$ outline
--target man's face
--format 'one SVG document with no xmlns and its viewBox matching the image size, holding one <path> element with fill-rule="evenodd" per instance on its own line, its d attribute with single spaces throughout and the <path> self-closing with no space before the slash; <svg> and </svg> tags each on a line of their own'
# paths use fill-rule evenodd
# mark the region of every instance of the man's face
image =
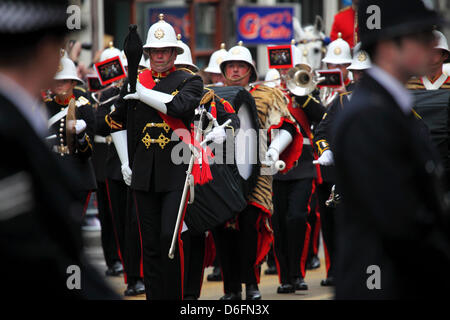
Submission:
<svg viewBox="0 0 450 320">
<path fill-rule="evenodd" d="M 327 68 L 330 69 L 337 69 L 341 70 L 342 74 L 343 74 L 343 78 L 344 82 L 347 81 L 349 72 L 347 68 L 348 66 L 349 68 L 350 64 L 335 64 L 327 63 Z"/>
<path fill-rule="evenodd" d="M 437 45 L 437 41 L 431 32 L 425 32 L 405 37 L 401 39 L 400 45 L 395 45 L 393 56 L 394 63 L 403 76 L 411 77 L 412 76 L 425 76 L 430 66 L 430 60 L 433 56 L 434 47 Z"/>
<path fill-rule="evenodd" d="M 442 66 L 444 62 L 448 57 L 449 53 L 441 49 L 434 49 L 432 52 L 430 59 L 429 69 L 432 70 L 436 70 L 440 68 L 442 68 Z"/>
<path fill-rule="evenodd" d="M 150 63 L 151 69 L 157 72 L 164 72 L 172 68 L 176 59 L 177 54 L 175 48 L 150 48 L 149 51 Z"/>
<path fill-rule="evenodd" d="M 363 75 L 364 72 L 361 70 L 352 70 L 353 78 L 355 82 L 358 82 Z"/>
<path fill-rule="evenodd" d="M 229 86 L 240 86 L 245 87 L 249 82 L 251 74 L 250 66 L 246 62 L 240 61 L 231 61 L 226 64 L 225 68 L 226 80 L 226 84 Z"/>
<path fill-rule="evenodd" d="M 51 89 L 53 93 L 55 93 L 57 95 L 62 95 L 62 96 L 72 93 L 74 86 L 75 88 L 76 82 L 72 80 L 67 79 L 69 80 L 55 80 L 53 84 Z"/>
<path fill-rule="evenodd" d="M 210 73 L 210 76 L 212 83 L 225 83 L 225 80 L 222 74 Z"/>
</svg>

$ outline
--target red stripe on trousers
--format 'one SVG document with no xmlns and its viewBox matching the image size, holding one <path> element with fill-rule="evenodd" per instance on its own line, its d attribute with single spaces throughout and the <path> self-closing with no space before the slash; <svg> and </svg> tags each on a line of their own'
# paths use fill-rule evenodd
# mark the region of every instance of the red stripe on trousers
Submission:
<svg viewBox="0 0 450 320">
<path fill-rule="evenodd" d="M 124 269 L 124 279 L 125 285 L 127 282 L 127 275 L 125 271 L 125 268 L 123 259 L 122 254 L 120 248 L 120 244 L 118 238 L 116 226 L 114 218 L 113 210 L 110 195 L 108 179 L 105 179 L 105 182 L 108 200 L 113 227 L 114 233 L 114 237 L 115 239 L 118 252 L 118 255 Z"/>
<path fill-rule="evenodd" d="M 144 279 L 143 266 L 143 243 L 141 229 L 139 215 L 138 207 L 137 202 L 135 195 L 136 194 L 132 191 L 130 191 L 132 195 L 133 198 L 136 211 L 136 215 L 138 223 L 138 228 L 140 240 L 141 248 L 140 266 L 140 270 L 141 278 Z"/>
<path fill-rule="evenodd" d="M 88 206 L 91 195 L 91 193 L 93 192 L 89 191 L 87 196 L 86 199 L 83 209 L 82 215 L 82 219 L 84 217 Z"/>
</svg>

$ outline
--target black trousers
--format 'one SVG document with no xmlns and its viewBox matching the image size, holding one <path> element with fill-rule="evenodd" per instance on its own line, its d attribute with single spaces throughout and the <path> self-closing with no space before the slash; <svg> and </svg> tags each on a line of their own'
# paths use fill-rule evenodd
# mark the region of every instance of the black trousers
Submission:
<svg viewBox="0 0 450 320">
<path fill-rule="evenodd" d="M 281 284 L 291 283 L 296 278 L 300 277 L 304 278 L 306 271 L 306 261 L 309 245 L 309 240 L 311 228 L 307 222 L 312 191 L 313 179 L 301 179 L 297 180 L 286 181 L 274 180 L 273 185 L 274 197 L 274 213 L 272 217 L 272 225 L 274 232 L 274 251 Z"/>
<path fill-rule="evenodd" d="M 198 234 L 189 230 L 182 233 L 181 237 L 183 241 L 184 261 L 184 288 L 183 293 L 184 297 L 193 297 L 197 300 L 200 296 L 203 279 L 205 252 L 205 242 L 206 238 L 204 233 Z"/>
<path fill-rule="evenodd" d="M 176 247 L 175 258 L 171 260 L 168 256 L 182 194 L 182 190 L 166 192 L 140 191 L 134 191 L 142 240 L 144 279 L 147 299 L 158 300 L 182 300 L 183 296 L 183 248 L 180 237 Z"/>
<path fill-rule="evenodd" d="M 98 187 L 96 192 L 98 207 L 98 216 L 101 226 L 101 242 L 103 250 L 105 261 L 107 266 L 111 267 L 115 262 L 120 260 L 118 253 L 118 249 L 116 240 L 115 236 L 115 232 L 111 215 L 107 190 L 106 183 L 101 181 L 97 181 L 97 185 Z"/>
<path fill-rule="evenodd" d="M 324 247 L 327 273 L 327 277 L 334 277 L 336 247 L 335 238 L 336 238 L 335 229 L 335 208 L 328 207 L 324 204 L 328 199 L 330 195 L 333 183 L 327 182 L 323 182 L 318 188 L 318 197 L 320 212 L 322 233 L 324 242 Z"/>
<path fill-rule="evenodd" d="M 259 209 L 251 205 L 247 205 L 243 212 L 238 215 L 238 230 L 229 228 L 222 226 L 214 229 L 213 234 L 216 247 L 216 251 L 221 266 L 225 293 L 235 293 L 243 291 L 241 283 L 250 284 L 257 284 L 261 267 L 255 267 L 257 251 L 258 232 L 256 228 L 256 222 L 260 213 Z"/>
<path fill-rule="evenodd" d="M 311 232 L 310 239 L 309 243 L 308 256 L 307 260 L 309 261 L 313 256 L 317 256 L 319 248 L 320 240 L 320 227 L 321 229 L 320 215 L 317 192 L 317 188 L 316 187 L 312 196 L 310 206 L 310 213 L 307 220 L 311 228 Z"/>
<path fill-rule="evenodd" d="M 127 281 L 133 283 L 140 277 L 141 261 L 141 244 L 138 221 L 136 211 L 135 203 L 127 186 L 123 180 L 108 179 L 107 182 L 113 222 L 115 227 L 116 235 L 119 245 Z"/>
</svg>

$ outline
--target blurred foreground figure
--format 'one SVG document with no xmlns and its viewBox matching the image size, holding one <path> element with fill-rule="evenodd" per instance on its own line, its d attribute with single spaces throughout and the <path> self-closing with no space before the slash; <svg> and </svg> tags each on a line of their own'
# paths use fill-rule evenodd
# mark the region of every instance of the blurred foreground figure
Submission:
<svg viewBox="0 0 450 320">
<path fill-rule="evenodd" d="M 441 22 L 438 14 L 425 7 L 424 2 L 417 0 L 405 0 L 391 1 L 375 0 L 367 1 L 361 0 L 358 12 L 362 49 L 368 51 L 374 64 L 357 86 L 348 105 L 337 119 L 333 144 L 335 154 L 337 185 L 342 194 L 343 209 L 337 213 L 338 243 L 336 286 L 336 299 L 403 299 L 436 297 L 440 288 L 447 287 L 450 283 L 448 275 L 450 264 L 449 215 L 441 185 L 445 173 L 436 151 L 420 133 L 420 128 L 412 111 L 412 96 L 403 86 L 411 75 L 425 75 L 436 40 L 432 32 L 432 26 Z M 381 28 L 371 28 L 369 5 L 377 5 L 381 11 Z M 396 13 L 407 6 L 409 10 L 400 17 Z M 436 262 L 433 266 L 429 266 L 430 259 Z"/>
<path fill-rule="evenodd" d="M 0 254 L 2 258 L 0 273 L 7 275 L 1 283 L 11 297 L 25 293 L 34 299 L 53 297 L 87 299 L 117 298 L 103 283 L 100 276 L 87 265 L 82 254 L 80 205 L 76 200 L 76 187 L 80 182 L 70 175 L 70 168 L 63 168 L 42 139 L 47 136 L 47 117 L 39 99 L 41 89 L 50 87 L 60 62 L 60 52 L 66 32 L 66 11 L 68 4 L 64 1 L 0 1 L 0 41 L 8 45 L 8 50 L 0 51 L 0 141 L 7 152 L 2 153 L 0 161 Z"/>
</svg>

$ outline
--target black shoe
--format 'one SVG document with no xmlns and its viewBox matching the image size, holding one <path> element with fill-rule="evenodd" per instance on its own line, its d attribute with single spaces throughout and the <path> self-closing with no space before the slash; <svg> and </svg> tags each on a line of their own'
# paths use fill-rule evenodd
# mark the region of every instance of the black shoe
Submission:
<svg viewBox="0 0 450 320">
<path fill-rule="evenodd" d="M 145 292 L 145 286 L 142 280 L 140 279 L 139 279 L 133 283 L 129 282 L 127 288 L 124 293 L 125 296 L 134 296 L 142 294 L 146 293 Z"/>
<path fill-rule="evenodd" d="M 295 291 L 295 289 L 293 285 L 291 284 L 281 284 L 277 289 L 277 293 L 279 294 L 283 294 L 294 293 Z"/>
<path fill-rule="evenodd" d="M 113 265 L 106 270 L 105 274 L 108 276 L 120 276 L 123 272 L 124 270 L 121 262 L 120 261 L 116 261 Z"/>
<path fill-rule="evenodd" d="M 293 283 L 293 285 L 295 289 L 295 291 L 306 290 L 308 290 L 308 286 L 304 280 L 303 278 L 296 278 Z"/>
<path fill-rule="evenodd" d="M 329 277 L 321 281 L 320 285 L 323 286 L 332 286 L 336 285 L 334 283 L 334 279 L 333 277 Z"/>
<path fill-rule="evenodd" d="M 220 267 L 214 267 L 213 272 L 207 276 L 207 280 L 210 281 L 222 281 L 222 276 Z"/>
<path fill-rule="evenodd" d="M 246 284 L 246 300 L 261 300 L 261 294 L 257 285 L 258 284 Z"/>
<path fill-rule="evenodd" d="M 308 270 L 311 270 L 316 269 L 320 267 L 320 259 L 315 255 L 310 258 L 312 259 L 308 259 L 306 266 L 307 271 Z"/>
<path fill-rule="evenodd" d="M 277 270 L 276 266 L 270 266 L 265 270 L 264 274 L 267 275 L 275 275 L 277 274 Z"/>
<path fill-rule="evenodd" d="M 242 300 L 242 296 L 241 292 L 237 292 L 239 293 L 227 293 L 218 300 L 226 300 L 230 301 L 231 300 Z"/>
</svg>

